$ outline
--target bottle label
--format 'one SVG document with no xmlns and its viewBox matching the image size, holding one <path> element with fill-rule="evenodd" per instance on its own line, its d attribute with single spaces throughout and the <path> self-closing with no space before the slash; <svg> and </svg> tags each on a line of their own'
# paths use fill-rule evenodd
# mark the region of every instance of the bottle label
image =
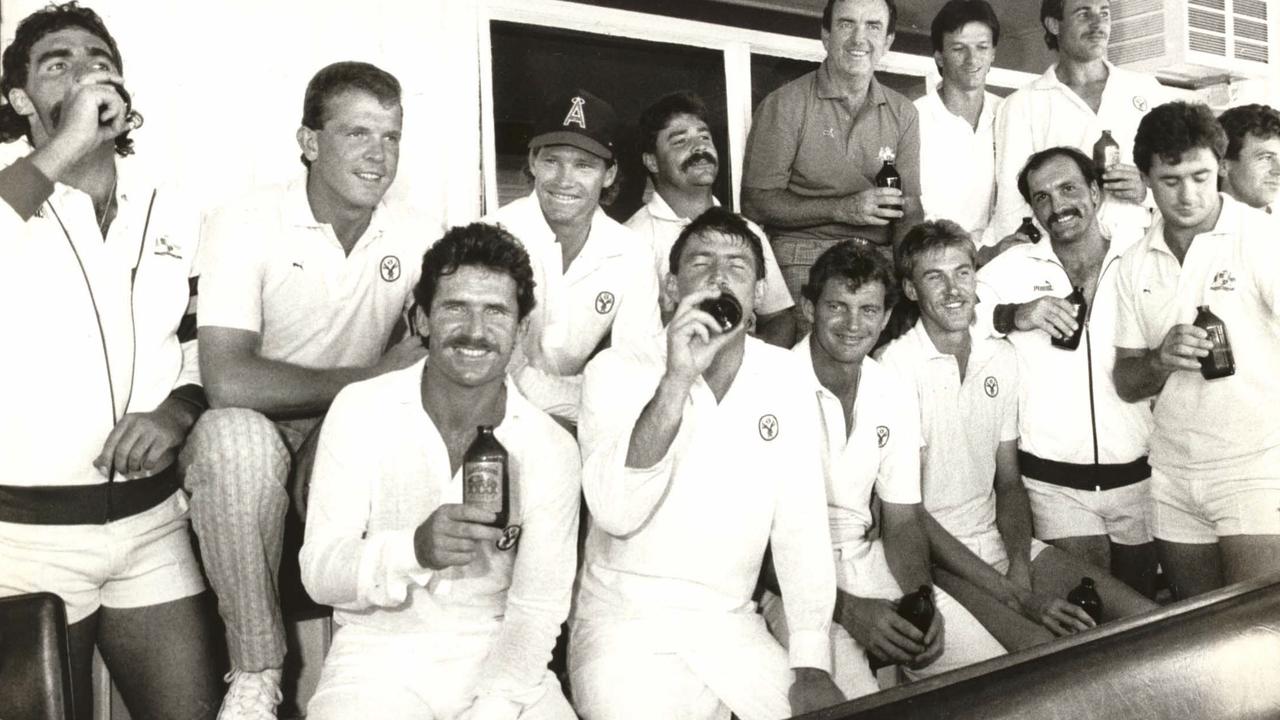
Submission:
<svg viewBox="0 0 1280 720">
<path fill-rule="evenodd" d="M 1225 349 L 1226 343 L 1224 328 L 1216 323 L 1205 328 L 1208 335 L 1208 340 L 1214 344 L 1214 351 L 1220 351 Z"/>
<path fill-rule="evenodd" d="M 1109 146 L 1105 148 L 1104 155 L 1104 166 L 1108 171 L 1120 163 L 1120 149 L 1116 146 Z"/>
<path fill-rule="evenodd" d="M 464 504 L 477 506 L 495 513 L 502 512 L 502 503 L 503 464 L 499 461 L 480 461 L 466 464 L 464 469 L 463 500 Z"/>
</svg>

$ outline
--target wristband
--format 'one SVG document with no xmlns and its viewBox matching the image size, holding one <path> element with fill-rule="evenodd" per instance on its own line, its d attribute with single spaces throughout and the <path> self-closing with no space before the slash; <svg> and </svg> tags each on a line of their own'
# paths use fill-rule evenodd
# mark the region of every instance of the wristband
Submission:
<svg viewBox="0 0 1280 720">
<path fill-rule="evenodd" d="M 189 405 L 195 409 L 198 414 L 208 409 L 208 402 L 202 387 L 195 384 L 186 384 L 171 391 L 169 397 Z"/>
<path fill-rule="evenodd" d="M 1003 335 L 1007 335 L 1016 329 L 1015 321 L 1017 306 L 1013 304 L 998 304 L 994 310 L 993 315 L 993 327 L 996 332 Z"/>
</svg>

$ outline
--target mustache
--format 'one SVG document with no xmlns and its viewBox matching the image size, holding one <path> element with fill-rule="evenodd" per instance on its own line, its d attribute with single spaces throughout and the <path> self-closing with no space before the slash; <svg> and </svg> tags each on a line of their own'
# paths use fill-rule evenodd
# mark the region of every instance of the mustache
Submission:
<svg viewBox="0 0 1280 720">
<path fill-rule="evenodd" d="M 1082 219 L 1082 213 L 1077 209 L 1068 209 L 1051 215 L 1048 219 L 1050 224 L 1066 218 L 1074 216 L 1074 217 Z"/>
<path fill-rule="evenodd" d="M 681 165 L 681 169 L 687 171 L 694 164 L 698 162 L 707 162 L 718 168 L 718 159 L 707 150 L 698 150 L 689 156 Z"/>
<path fill-rule="evenodd" d="M 491 352 L 495 352 L 499 349 L 494 344 L 481 337 L 459 337 L 447 341 L 444 345 L 444 349 L 452 349 L 475 350 Z"/>
</svg>

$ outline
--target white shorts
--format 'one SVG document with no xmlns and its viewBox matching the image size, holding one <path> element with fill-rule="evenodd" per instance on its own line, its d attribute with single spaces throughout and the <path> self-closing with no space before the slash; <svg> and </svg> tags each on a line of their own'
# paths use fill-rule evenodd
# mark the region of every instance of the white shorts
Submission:
<svg viewBox="0 0 1280 720">
<path fill-rule="evenodd" d="M 1169 474 L 1152 466 L 1151 490 L 1154 502 L 1153 534 L 1161 540 L 1192 544 L 1216 543 L 1220 537 L 1231 535 L 1280 535 L 1280 478 L 1210 481 L 1190 480 Z"/>
<path fill-rule="evenodd" d="M 1009 561 L 1003 539 L 998 530 L 994 528 L 980 535 L 963 537 L 957 537 L 958 540 L 1000 573 L 1004 574 L 1008 572 Z M 1030 560 L 1034 561 L 1040 553 L 1050 546 L 1032 537 L 1030 545 Z"/>
<path fill-rule="evenodd" d="M 104 606 L 110 608 L 133 608 L 151 606 L 195 595 L 205 590 L 203 576 L 191 545 L 186 494 L 180 491 L 148 511 L 102 525 L 40 525 L 0 522 L 0 597 L 48 590 L 64 599 L 69 624 L 83 620 Z"/>
<path fill-rule="evenodd" d="M 1152 510 L 1149 480 L 1105 491 L 1075 489 L 1044 482 L 1023 476 L 1032 511 L 1035 536 L 1043 541 L 1069 537 L 1107 535 L 1114 543 L 1126 545 L 1139 545 L 1151 542 L 1152 536 L 1149 529 Z"/>
<path fill-rule="evenodd" d="M 324 661 L 318 686 L 306 710 L 309 720 L 337 720 L 389 718 L 400 720 L 447 720 L 455 718 L 472 706 L 481 670 L 501 626 L 495 623 L 492 630 L 449 632 L 394 632 L 355 625 L 341 626 Z M 519 717 L 526 720 L 571 720 L 575 717 L 553 673 L 545 669 L 541 682 L 514 699 L 524 707 Z"/>
</svg>

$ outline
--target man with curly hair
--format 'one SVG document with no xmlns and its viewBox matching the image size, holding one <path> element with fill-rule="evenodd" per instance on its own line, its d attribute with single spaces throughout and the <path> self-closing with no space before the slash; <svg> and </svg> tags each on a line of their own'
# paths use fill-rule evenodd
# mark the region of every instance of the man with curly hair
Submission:
<svg viewBox="0 0 1280 720">
<path fill-rule="evenodd" d="M 1218 119 L 1227 135 L 1228 145 L 1220 170 L 1222 191 L 1247 205 L 1272 212 L 1272 206 L 1280 189 L 1280 112 L 1267 105 L 1249 104 L 1232 108 L 1221 114 Z"/>
</svg>

